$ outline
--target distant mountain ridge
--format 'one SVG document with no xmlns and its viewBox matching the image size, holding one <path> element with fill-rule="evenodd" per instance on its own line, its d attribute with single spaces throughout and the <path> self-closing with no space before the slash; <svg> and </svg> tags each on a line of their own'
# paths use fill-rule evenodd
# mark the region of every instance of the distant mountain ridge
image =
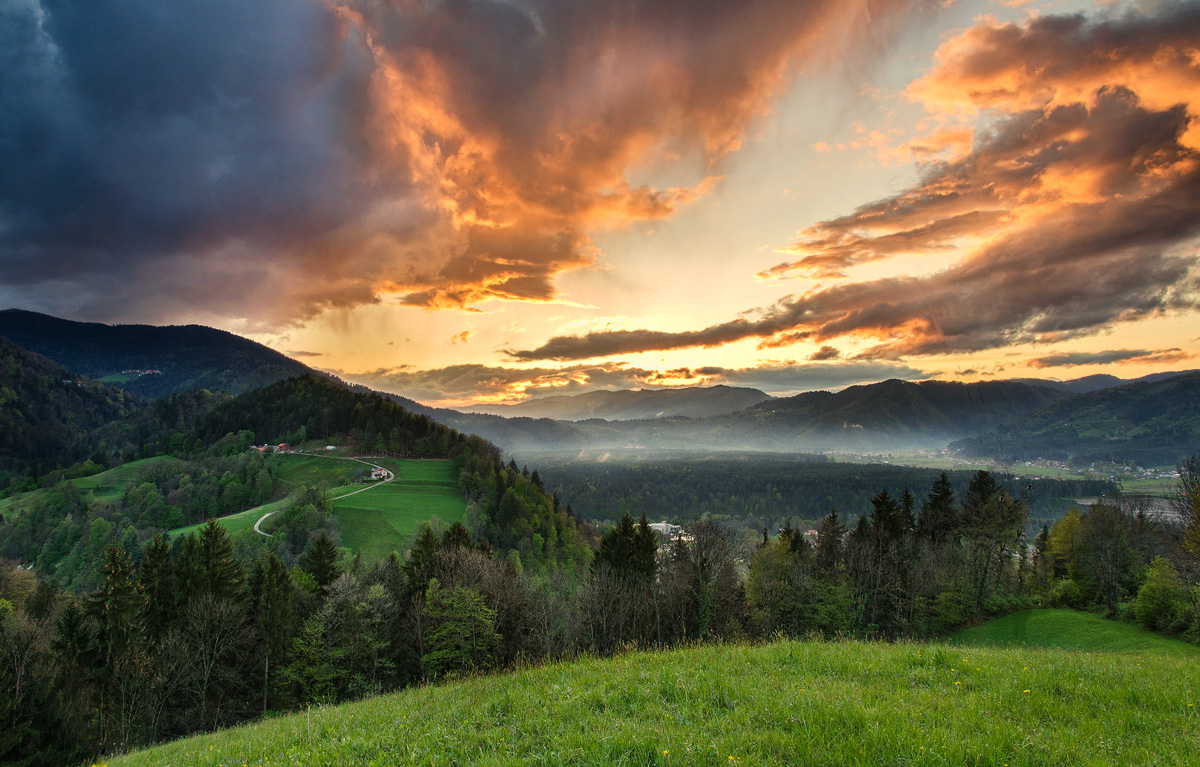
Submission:
<svg viewBox="0 0 1200 767">
<path fill-rule="evenodd" d="M 626 448 L 800 451 L 850 451 L 873 452 L 918 448 L 940 449 L 949 442 L 1019 418 L 1070 395 L 1045 386 L 1006 381 L 971 383 L 933 381 L 911 382 L 892 380 L 834 391 L 809 392 L 786 398 L 772 398 L 738 411 L 705 418 L 667 417 L 628 421 L 586 420 L 573 422 L 543 418 L 504 418 L 494 415 L 431 409 L 430 414 L 440 422 L 480 435 L 511 452 L 590 448 Z"/>
<path fill-rule="evenodd" d="M 1010 379 L 1014 381 L 1046 386 L 1079 394 L 1141 382 L 1154 382 L 1198 371 L 1193 370 L 1154 373 L 1134 379 L 1125 379 L 1109 374 L 1097 374 L 1064 381 L 1030 378 Z"/>
<path fill-rule="evenodd" d="M 1012 422 L 953 443 L 950 448 L 967 457 L 991 457 L 1014 462 L 1042 458 L 1085 464 L 1096 462 L 1134 463 L 1141 466 L 1169 466 L 1200 448 L 1200 371 L 1154 377 L 1117 387 L 1101 389 L 1067 398 Z"/>
<path fill-rule="evenodd" d="M 610 421 L 638 420 L 680 416 L 692 418 L 704 418 L 735 412 L 774 398 L 758 389 L 719 385 L 710 387 L 688 387 L 648 390 L 594 391 L 576 395 L 562 395 L 542 397 L 511 405 L 487 405 L 468 408 L 468 412 L 514 417 L 547 418 L 566 421 L 579 421 L 597 418 Z"/>
<path fill-rule="evenodd" d="M 238 394 L 298 375 L 319 373 L 306 365 L 263 345 L 228 332 L 200 325 L 173 326 L 115 325 L 67 320 L 29 311 L 10 309 L 0 311 L 0 334 L 19 346 L 48 358 L 80 374 L 112 384 L 132 393 L 153 398 L 194 389 L 204 389 Z M 126 373 L 131 370 L 158 372 L 146 373 Z"/>
</svg>

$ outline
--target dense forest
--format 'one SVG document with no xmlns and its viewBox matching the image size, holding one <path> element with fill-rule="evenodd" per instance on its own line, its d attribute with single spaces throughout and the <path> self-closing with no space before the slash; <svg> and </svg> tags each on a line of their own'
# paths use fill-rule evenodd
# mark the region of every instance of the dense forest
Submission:
<svg viewBox="0 0 1200 767">
<path fill-rule="evenodd" d="M 12 479 L 43 472 L 86 459 L 97 447 L 88 435 L 108 423 L 131 415 L 138 407 L 136 401 L 125 392 L 84 379 L 48 359 L 27 351 L 0 337 L 0 488 L 5 488 Z"/>
<path fill-rule="evenodd" d="M 542 453 L 522 455 L 538 466 L 548 487 L 584 518 L 602 521 L 618 520 L 623 513 L 644 514 L 653 519 L 685 522 L 705 517 L 735 528 L 778 529 L 788 525 L 809 528 L 833 509 L 852 519 L 872 513 L 871 498 L 882 487 L 897 495 L 929 486 L 939 474 L 937 470 L 893 465 L 842 463 L 820 455 L 753 453 L 715 453 L 709 454 L 653 452 L 637 456 L 628 455 L 606 456 L 602 462 Z M 1060 518 L 1078 497 L 1115 496 L 1116 484 L 1099 480 L 1057 480 L 1011 475 L 996 475 L 999 487 L 1028 505 L 1031 523 L 1039 528 L 1042 521 Z M 973 474 L 967 470 L 946 472 L 955 495 L 964 493 Z"/>
<path fill-rule="evenodd" d="M 1193 494 L 1182 525 L 1158 525 L 1132 505 L 1116 504 L 1071 514 L 1030 541 L 1024 534 L 1026 506 L 980 471 L 959 498 L 943 475 L 921 497 L 875 493 L 870 511 L 849 528 L 837 513 L 822 517 L 815 541 L 789 527 L 750 546 L 718 524 L 700 520 L 667 540 L 627 515 L 605 533 L 590 564 L 546 562 L 530 568 L 459 523 L 438 534 L 426 526 L 403 556 L 396 554 L 371 567 L 343 558 L 324 532 L 317 532 L 292 565 L 274 549 L 239 553 L 223 528 L 212 522 L 172 547 L 159 535 L 131 550 L 117 541 L 100 551 L 96 587 L 83 594 L 66 591 L 30 570 L 0 567 L 0 687 L 11 693 L 0 700 L 0 761 L 31 765 L 76 763 L 190 732 L 219 728 L 272 712 L 353 699 L 421 682 L 551 658 L 703 641 L 822 635 L 888 638 L 931 636 L 978 617 L 1034 605 L 1097 606 L 1115 614 L 1129 598 L 1132 616 L 1150 628 L 1196 636 L 1200 577 L 1200 491 Z M 496 476 L 479 497 L 496 525 L 505 498 L 535 489 L 536 478 L 473 453 Z M 1200 486 L 1200 457 L 1190 467 L 1193 490 Z"/>
</svg>

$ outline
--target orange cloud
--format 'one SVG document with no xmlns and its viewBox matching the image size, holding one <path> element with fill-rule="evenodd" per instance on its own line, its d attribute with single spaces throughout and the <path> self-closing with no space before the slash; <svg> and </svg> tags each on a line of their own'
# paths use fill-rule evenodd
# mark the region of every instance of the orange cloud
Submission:
<svg viewBox="0 0 1200 767">
<path fill-rule="evenodd" d="M 757 337 L 763 349 L 846 336 L 875 342 L 860 357 L 883 358 L 971 351 L 1022 342 L 1050 342 L 1093 334 L 1116 323 L 1197 308 L 1200 278 L 1195 268 L 1200 221 L 1200 154 L 1193 140 L 1200 99 L 1186 85 L 1200 70 L 1194 41 L 1200 38 L 1200 5 L 1164 5 L 1156 12 L 1089 21 L 1081 16 L 1034 18 L 1021 27 L 987 20 L 942 45 L 937 68 L 910 89 L 936 111 L 961 107 L 981 111 L 970 154 L 928 165 L 919 184 L 899 194 L 803 230 L 791 251 L 801 257 L 764 270 L 759 277 L 810 276 L 845 279 L 849 267 L 899 256 L 954 252 L 962 255 L 952 266 L 923 275 L 845 282 L 784 299 L 756 315 L 682 333 L 629 330 L 552 338 L 539 348 L 511 352 L 515 359 L 581 359 L 612 354 L 720 344 Z M 1139 83 L 1129 72 L 1146 73 L 1146 84 Z M 1119 75 L 1117 85 L 1102 83 L 1110 74 Z"/>
<path fill-rule="evenodd" d="M 146 9 L 113 1 L 58 8 L 50 25 L 38 3 L 19 5 L 5 14 L 5 50 L 18 65 L 5 70 L 5 109 L 0 110 L 0 135 L 30 138 L 0 143 L 0 166 L 14 183 L 0 185 L 0 297 L 45 310 L 109 319 L 240 319 L 257 330 L 310 318 L 326 310 L 388 299 L 430 308 L 465 308 L 486 300 L 555 301 L 558 274 L 597 265 L 596 233 L 670 215 L 720 183 L 718 168 L 814 52 L 856 55 L 861 38 L 887 30 L 869 21 L 926 0 L 735 0 L 414 2 L 409 0 L 268 0 L 197 9 L 184 2 Z M 647 185 L 637 181 L 647 169 L 671 180 Z"/>
<path fill-rule="evenodd" d="M 418 260 L 408 257 L 408 245 L 392 243 L 401 258 L 387 258 L 376 287 L 408 304 L 434 308 L 465 307 L 486 299 L 545 301 L 555 298 L 557 274 L 596 265 L 599 255 L 589 233 L 669 216 L 679 207 L 709 192 L 721 179 L 704 168 L 739 147 L 749 123 L 764 113 L 787 81 L 795 60 L 832 28 L 854 14 L 833 0 L 799 3 L 775 0 L 747 5 L 726 0 L 702 5 L 671 1 L 641 8 L 603 2 L 580 5 L 547 3 L 528 8 L 499 4 L 426 6 L 353 0 L 337 6 L 351 36 L 361 37 L 373 63 L 366 137 L 380 172 L 403 173 L 421 196 L 422 206 L 443 216 L 431 237 L 436 247 Z M 662 188 L 630 184 L 630 170 L 662 156 L 697 157 L 704 171 L 693 185 Z"/>
</svg>

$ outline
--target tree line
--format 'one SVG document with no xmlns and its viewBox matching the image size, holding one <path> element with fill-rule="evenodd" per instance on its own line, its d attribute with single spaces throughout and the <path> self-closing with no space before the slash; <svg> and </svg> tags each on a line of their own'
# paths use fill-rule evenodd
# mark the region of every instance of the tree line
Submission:
<svg viewBox="0 0 1200 767">
<path fill-rule="evenodd" d="M 706 517 L 734 528 L 775 529 L 788 525 L 810 527 L 834 509 L 852 518 L 871 514 L 874 488 L 887 487 L 898 493 L 907 487 L 918 492 L 940 476 L 938 470 L 906 466 L 834 462 L 822 456 L 792 456 L 756 453 L 719 453 L 707 456 L 687 455 L 644 458 L 614 458 L 601 462 L 583 462 L 557 456 L 536 456 L 547 485 L 587 519 L 616 521 L 625 512 L 681 522 Z M 1033 519 L 1060 518 L 1077 497 L 1112 496 L 1118 491 L 1115 483 L 1099 480 L 1057 480 L 996 473 L 995 478 L 1001 489 L 1025 502 Z M 974 474 L 969 471 L 945 471 L 956 497 L 965 492 Z"/>
</svg>

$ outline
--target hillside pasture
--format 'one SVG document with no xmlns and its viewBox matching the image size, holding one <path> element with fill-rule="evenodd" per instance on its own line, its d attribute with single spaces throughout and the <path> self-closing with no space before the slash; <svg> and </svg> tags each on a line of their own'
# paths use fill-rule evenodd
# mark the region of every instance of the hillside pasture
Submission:
<svg viewBox="0 0 1200 767">
<path fill-rule="evenodd" d="M 950 638 L 955 644 L 980 646 L 1049 648 L 1090 652 L 1143 652 L 1200 661 L 1200 647 L 1189 643 L 1150 632 L 1136 625 L 1107 619 L 1094 614 L 1058 609 L 1020 611 L 956 633 Z"/>
<path fill-rule="evenodd" d="M 446 525 L 463 519 L 467 505 L 457 486 L 457 478 L 453 460 L 372 459 L 395 473 L 397 479 L 335 500 L 332 513 L 339 518 L 342 544 L 362 556 L 367 562 L 382 559 L 394 551 L 402 551 L 420 524 L 435 517 Z"/>
<path fill-rule="evenodd" d="M 368 464 L 354 459 L 320 455 L 292 454 L 277 454 L 269 458 L 275 473 L 276 480 L 289 491 L 301 485 L 315 486 L 323 480 L 332 488 L 352 483 L 370 471 Z"/>
<path fill-rule="evenodd" d="M 121 497 L 136 484 L 141 470 L 153 464 L 178 460 L 170 456 L 160 456 L 130 462 L 87 477 L 64 480 L 80 489 L 84 495 L 92 499 L 105 500 L 113 500 Z M 0 500 L 0 517 L 11 511 L 42 501 L 48 494 L 46 489 L 38 489 L 11 496 Z"/>
<path fill-rule="evenodd" d="M 787 641 L 764 646 L 717 645 L 553 664 L 508 674 L 468 678 L 335 707 L 321 707 L 217 733 L 194 737 L 108 761 L 109 767 L 152 765 L 276 765 L 413 764 L 498 766 L 538 764 L 611 765 L 972 765 L 1032 767 L 1070 765 L 1193 764 L 1200 745 L 1200 666 L 1191 660 L 1154 653 L 1075 652 L 1034 648 L 965 647 L 942 644 L 811 643 Z"/>
</svg>

